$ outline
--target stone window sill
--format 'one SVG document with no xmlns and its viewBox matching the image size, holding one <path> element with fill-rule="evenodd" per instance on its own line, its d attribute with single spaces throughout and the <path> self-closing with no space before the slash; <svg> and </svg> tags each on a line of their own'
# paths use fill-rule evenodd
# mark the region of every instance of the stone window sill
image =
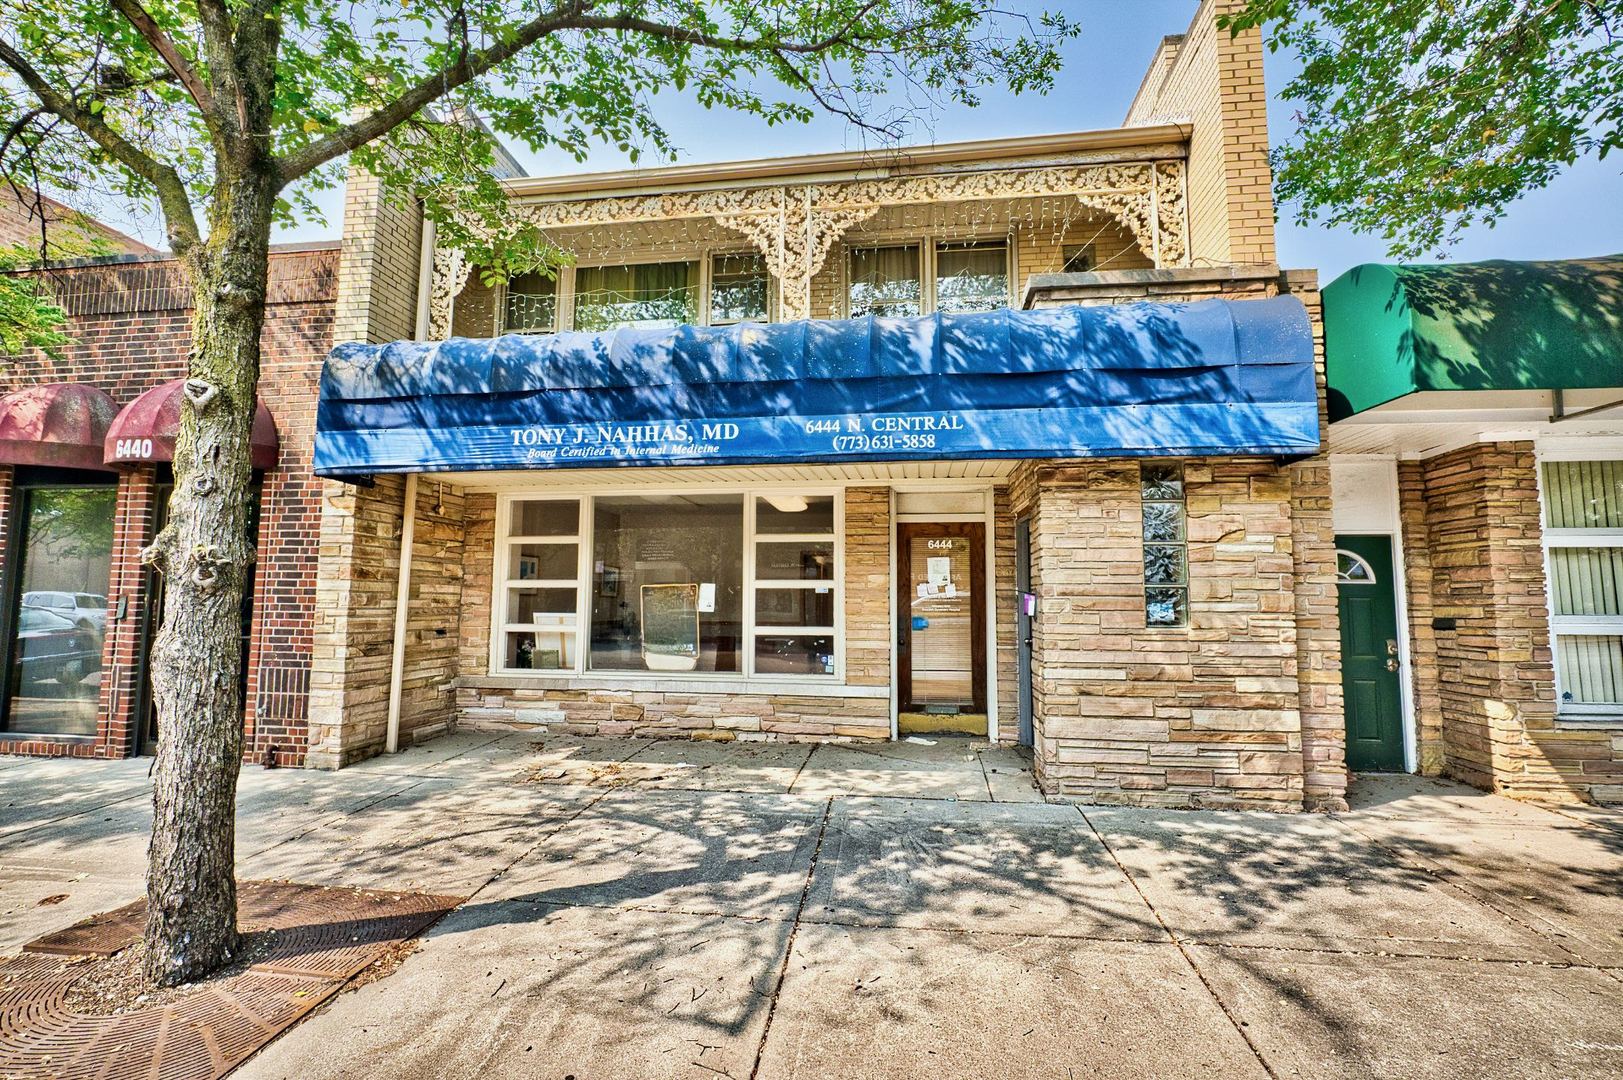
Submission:
<svg viewBox="0 0 1623 1080">
<path fill-rule="evenodd" d="M 668 675 L 556 675 L 538 674 L 520 675 L 504 674 L 460 678 L 458 686 L 476 689 L 545 689 L 579 691 L 635 691 L 664 693 L 738 695 L 784 697 L 889 698 L 890 687 L 762 678 L 724 677 L 698 677 L 674 678 Z"/>
</svg>

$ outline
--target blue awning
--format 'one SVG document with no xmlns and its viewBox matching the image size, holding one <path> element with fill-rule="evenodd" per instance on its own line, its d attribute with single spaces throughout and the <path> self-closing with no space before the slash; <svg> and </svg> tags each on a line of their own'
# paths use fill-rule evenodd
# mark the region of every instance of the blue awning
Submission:
<svg viewBox="0 0 1623 1080">
<path fill-rule="evenodd" d="M 1056 308 L 952 315 L 651 329 L 339 346 L 327 358 L 321 381 L 314 464 L 319 475 L 527 468 L 1095 456 L 1304 455 L 1319 449 L 1319 429 L 1310 322 L 1298 299 Z"/>
</svg>

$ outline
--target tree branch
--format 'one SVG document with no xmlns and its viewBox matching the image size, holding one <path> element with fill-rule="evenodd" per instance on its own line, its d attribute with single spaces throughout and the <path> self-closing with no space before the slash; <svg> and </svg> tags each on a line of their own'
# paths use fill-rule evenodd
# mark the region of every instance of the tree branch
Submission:
<svg viewBox="0 0 1623 1080">
<path fill-rule="evenodd" d="M 200 241 L 200 234 L 185 185 L 174 168 L 151 157 L 106 124 L 102 118 L 55 91 L 24 57 L 4 41 L 0 41 L 0 61 L 17 75 L 45 109 L 76 127 L 114 159 L 154 187 L 170 228 L 171 242 L 177 255 Z"/>
<path fill-rule="evenodd" d="M 392 101 L 364 117 L 282 157 L 280 175 L 286 185 L 337 156 L 357 148 L 391 131 L 431 102 L 485 74 L 544 37 L 563 30 L 596 30 L 638 33 L 697 46 L 735 52 L 763 52 L 807 55 L 823 52 L 837 44 L 857 40 L 855 20 L 835 34 L 813 42 L 781 42 L 758 38 L 729 37 L 628 16 L 592 16 L 577 4 L 566 11 L 559 8 L 520 27 L 511 38 L 483 50 L 469 53 L 442 71 L 429 74 Z"/>
<path fill-rule="evenodd" d="M 111 0 L 112 5 L 141 35 L 161 57 L 205 115 L 212 114 L 215 107 L 212 94 L 196 72 L 179 52 L 173 41 L 141 5 L 138 0 Z"/>
</svg>

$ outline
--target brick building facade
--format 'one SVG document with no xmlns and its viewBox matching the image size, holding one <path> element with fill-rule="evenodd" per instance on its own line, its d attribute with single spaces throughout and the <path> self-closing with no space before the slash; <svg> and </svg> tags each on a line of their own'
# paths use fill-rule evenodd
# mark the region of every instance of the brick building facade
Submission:
<svg viewBox="0 0 1623 1080">
<path fill-rule="evenodd" d="M 317 385 L 322 359 L 332 346 L 338 259 L 336 245 L 319 244 L 277 249 L 272 256 L 260 395 L 281 436 L 277 465 L 261 474 L 257 559 L 246 638 L 245 755 L 255 761 L 297 766 L 305 762 L 318 529 L 323 484 L 309 471 Z M 153 579 L 138 558 L 156 529 L 168 464 L 126 463 L 86 473 L 0 464 L 0 526 L 15 535 L 21 524 L 14 491 L 21 486 L 69 492 L 107 486 L 113 494 L 106 576 L 80 587 L 106 600 L 94 676 L 88 675 L 73 691 L 94 695 L 94 727 L 70 733 L 30 731 L 20 700 L 25 693 L 47 694 L 57 679 L 32 680 L 13 671 L 6 722 L 0 725 L 0 751 L 117 758 L 151 748 L 144 658 L 157 601 Z M 13 361 L 0 376 L 0 393 L 49 390 L 58 385 L 93 386 L 119 408 L 184 373 L 191 332 L 190 291 L 176 262 L 159 256 L 130 256 L 111 261 L 49 270 L 52 294 L 69 315 L 72 339 L 59 360 L 36 356 Z M 28 590 L 18 544 L 0 541 L 11 620 L 19 619 L 18 594 Z"/>
<path fill-rule="evenodd" d="M 249 758 L 332 769 L 455 729 L 739 740 L 883 740 L 942 730 L 1031 746 L 1036 780 L 1051 798 L 1144 805 L 1301 810 L 1343 807 L 1351 767 L 1440 771 L 1526 797 L 1616 799 L 1623 740 L 1601 715 L 1574 720 L 1556 670 L 1562 615 L 1551 613 L 1542 465 L 1579 450 L 1490 428 L 1421 453 L 1390 449 L 1338 413 L 1315 274 L 1275 265 L 1260 39 L 1215 29 L 1228 0 L 1207 0 L 1186 34 L 1162 42 L 1121 130 L 547 179 L 505 177 L 515 210 L 575 256 L 555 277 L 490 287 L 413 206 L 386 198 L 373 177 L 351 175 L 338 244 L 275 255 L 262 394 L 282 438 L 262 499 L 245 718 Z M 1033 452 L 983 438 L 976 453 L 851 453 L 561 467 L 548 439 L 592 439 L 619 414 L 555 419 L 613 373 L 622 405 L 673 428 L 710 417 L 647 411 L 672 396 L 724 400 L 701 369 L 688 382 L 649 380 L 636 348 L 677 368 L 683 341 L 700 339 L 730 358 L 794 324 L 808 343 L 830 334 L 899 371 L 935 362 L 905 335 L 973 344 L 980 314 L 1004 310 L 1009 338 L 1033 326 L 1067 327 L 1072 379 L 1121 398 Z M 180 371 L 188 332 L 183 289 L 170 262 L 139 260 L 65 272 L 77 341 L 64 364 L 16 364 L 4 388 L 85 382 L 121 405 Z M 117 756 L 137 750 L 148 582 L 136 562 L 161 502 L 159 467 L 120 466 L 94 736 L 0 736 L 6 750 Z M 829 424 L 848 433 L 912 418 L 817 373 L 829 354 L 810 346 L 772 410 L 810 417 L 814 397 L 847 403 Z M 1367 616 L 1383 536 L 1392 630 L 1370 637 Z M 12 481 L 40 473 L 0 470 L 0 530 L 21 528 Z M 1374 760 L 1360 720 L 1379 697 L 1390 758 Z M 998 423 L 990 399 L 937 415 L 945 427 Z M 1294 422 L 1257 404 L 1300 375 Z M 562 384 L 572 348 L 600 348 L 602 363 Z M 1244 366 L 1272 349 L 1301 359 L 1253 377 Z M 363 389 L 385 367 L 400 381 L 383 405 Z M 471 409 L 492 416 L 476 431 L 454 418 Z M 7 569 L 7 597 L 16 612 L 20 570 Z M 1159 423 L 1161 443 L 1132 441 Z"/>
</svg>

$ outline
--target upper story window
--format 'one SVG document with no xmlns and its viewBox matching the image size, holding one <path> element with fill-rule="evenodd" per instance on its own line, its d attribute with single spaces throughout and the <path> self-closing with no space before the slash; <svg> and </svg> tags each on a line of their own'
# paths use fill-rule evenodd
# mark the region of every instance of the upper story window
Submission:
<svg viewBox="0 0 1623 1080">
<path fill-rule="evenodd" d="M 935 310 L 951 313 L 991 311 L 1009 306 L 1009 275 L 1007 242 L 999 240 L 964 243 L 938 243 L 935 249 Z"/>
<path fill-rule="evenodd" d="M 850 249 L 848 313 L 852 319 L 867 316 L 896 317 L 916 316 L 924 311 L 921 270 L 921 248 L 917 244 Z"/>
<path fill-rule="evenodd" d="M 538 273 L 515 276 L 507 285 L 503 313 L 503 330 L 509 332 L 550 332 L 557 329 L 557 277 Z"/>
<path fill-rule="evenodd" d="M 1566 715 L 1616 715 L 1623 707 L 1623 460 L 1561 461 L 1545 461 L 1542 471 L 1545 539 L 1559 709 Z"/>
<path fill-rule="evenodd" d="M 710 264 L 709 325 L 716 326 L 750 321 L 761 322 L 768 320 L 769 278 L 762 255 L 750 253 L 726 253 L 712 255 Z"/>
<path fill-rule="evenodd" d="M 1090 244 L 1066 246 L 1063 250 L 1062 273 L 1081 273 L 1093 271 L 1097 265 L 1094 245 Z"/>
<path fill-rule="evenodd" d="M 697 323 L 699 315 L 700 277 L 697 261 L 610 266 L 577 267 L 575 271 L 574 328 L 581 331 L 601 331 L 627 327 L 654 328 Z"/>
<path fill-rule="evenodd" d="M 868 315 L 902 317 L 937 311 L 955 313 L 997 310 L 1010 305 L 1009 285 L 1011 273 L 1006 239 L 963 242 L 936 241 L 917 244 L 851 249 L 849 253 L 847 313 L 852 319 Z"/>
</svg>

